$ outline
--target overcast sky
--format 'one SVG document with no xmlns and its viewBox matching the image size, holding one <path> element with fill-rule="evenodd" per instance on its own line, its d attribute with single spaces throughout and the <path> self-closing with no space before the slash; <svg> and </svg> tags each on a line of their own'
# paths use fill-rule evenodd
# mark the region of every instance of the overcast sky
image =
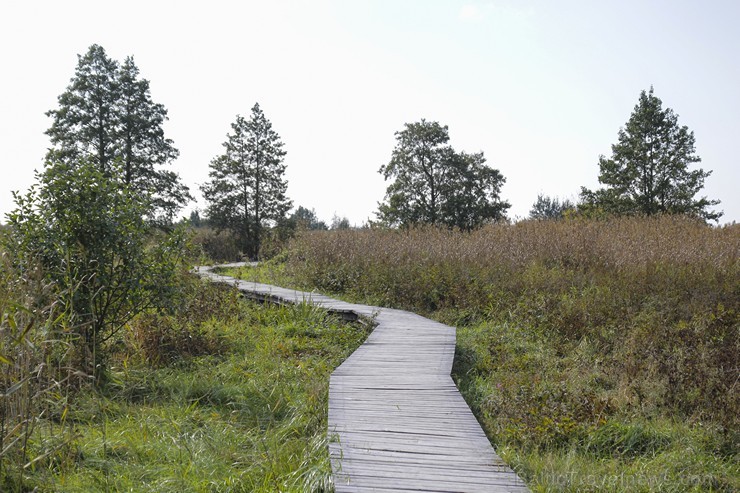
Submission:
<svg viewBox="0 0 740 493">
<path fill-rule="evenodd" d="M 723 222 L 740 221 L 740 169 L 736 147 L 740 139 L 740 1 L 676 1 L 624 0 L 612 1 L 458 1 L 454 0 L 166 1 L 0 1 L 0 218 L 13 208 L 11 190 L 27 190 L 50 144 L 43 132 L 52 124 L 45 112 L 54 108 L 74 73 L 78 56 L 97 42 L 117 61 L 132 54 L 143 78 L 150 80 L 153 99 L 170 111 L 165 131 L 182 153 L 173 166 L 200 201 L 192 206 L 204 207 L 198 187 L 208 179 L 208 164 L 220 151 L 237 113 L 246 116 L 257 101 L 285 143 L 289 195 L 296 204 L 315 209 L 320 218 L 329 222 L 335 213 L 358 225 L 372 216 L 387 187 L 377 169 L 391 158 L 395 132 L 422 118 L 448 125 L 453 147 L 469 152 L 483 151 L 489 164 L 507 177 L 502 196 L 511 202 L 510 217 L 525 217 L 538 193 L 575 199 L 581 186 L 597 187 L 599 154 L 609 155 L 641 92 L 654 85 L 655 95 L 679 115 L 679 123 L 694 131 L 702 168 L 712 171 L 703 194 L 722 201 Z"/>
</svg>

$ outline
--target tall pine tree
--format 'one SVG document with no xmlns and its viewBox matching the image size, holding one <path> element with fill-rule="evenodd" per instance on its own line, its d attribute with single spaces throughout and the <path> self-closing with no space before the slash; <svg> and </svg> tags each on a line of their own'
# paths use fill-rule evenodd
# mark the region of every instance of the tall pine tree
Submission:
<svg viewBox="0 0 740 493">
<path fill-rule="evenodd" d="M 146 206 L 147 216 L 165 222 L 171 221 L 175 213 L 191 199 L 188 188 L 181 183 L 177 174 L 160 166 L 173 162 L 179 154 L 172 141 L 164 137 L 163 125 L 167 118 L 165 106 L 152 102 L 148 80 L 142 79 L 132 57 L 127 57 L 122 65 L 108 57 L 104 49 L 98 45 L 92 45 L 84 56 L 79 56 L 76 71 L 66 91 L 58 97 L 59 107 L 46 113 L 52 118 L 52 126 L 47 130 L 52 146 L 47 155 L 47 162 L 60 162 L 71 166 L 88 158 L 104 173 L 112 179 L 129 186 Z M 120 160 L 122 166 L 113 166 L 115 160 Z"/>
<path fill-rule="evenodd" d="M 119 102 L 121 157 L 124 168 L 124 182 L 143 195 L 149 196 L 152 210 L 159 214 L 161 219 L 170 220 L 176 211 L 192 199 L 186 186 L 181 183 L 177 174 L 169 170 L 158 168 L 159 165 L 172 162 L 179 156 L 179 152 L 174 146 L 173 141 L 164 137 L 163 125 L 167 118 L 167 111 L 162 104 L 154 103 L 151 98 L 148 80 L 139 78 L 139 70 L 136 66 L 132 57 L 127 57 L 119 70 L 119 85 L 120 95 Z"/>
<path fill-rule="evenodd" d="M 120 122 L 118 111 L 119 90 L 118 75 L 118 63 L 108 57 L 104 49 L 98 45 L 92 45 L 84 56 L 78 56 L 78 65 L 66 91 L 58 97 L 59 108 L 45 113 L 53 119 L 52 125 L 46 132 L 53 146 L 47 154 L 47 161 L 76 162 L 83 156 L 98 165 L 101 171 L 108 174 L 113 160 L 120 152 L 117 145 Z"/>
<path fill-rule="evenodd" d="M 612 158 L 600 156 L 599 163 L 600 171 L 599 180 L 605 187 L 595 191 L 583 187 L 581 193 L 582 209 L 597 208 L 612 214 L 685 214 L 700 217 L 706 220 L 717 220 L 723 213 L 709 210 L 710 206 L 719 204 L 718 200 L 709 200 L 705 197 L 695 198 L 704 185 L 704 181 L 712 172 L 701 169 L 690 170 L 689 166 L 702 160 L 695 153 L 695 136 L 686 126 L 679 126 L 676 114 L 669 108 L 663 109 L 661 100 L 655 96 L 652 86 L 649 92 L 642 91 L 638 103 L 624 128 L 619 131 L 618 142 L 612 146 Z"/>
<path fill-rule="evenodd" d="M 227 140 L 223 145 L 226 151 L 212 160 L 209 173 L 210 181 L 203 185 L 201 189 L 208 204 L 206 212 L 210 222 L 222 230 L 229 230 L 238 238 L 243 252 L 252 259 L 258 258 L 266 228 L 283 219 L 291 206 L 291 201 L 286 197 L 287 183 L 284 177 L 285 171 L 283 143 L 258 105 L 254 104 L 249 121 L 239 115 L 231 126 L 233 133 L 227 135 Z"/>
</svg>

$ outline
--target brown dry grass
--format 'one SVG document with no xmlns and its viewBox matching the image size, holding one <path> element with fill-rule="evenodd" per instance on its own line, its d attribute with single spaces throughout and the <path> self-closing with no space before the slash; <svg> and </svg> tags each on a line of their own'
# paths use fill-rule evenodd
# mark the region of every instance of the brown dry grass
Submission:
<svg viewBox="0 0 740 493">
<path fill-rule="evenodd" d="M 714 228 L 685 217 L 657 217 L 606 220 L 530 221 L 489 226 L 469 234 L 438 229 L 342 231 L 307 234 L 294 242 L 288 256 L 287 270 L 306 286 L 376 303 L 421 311 L 461 326 L 490 321 L 541 334 L 562 358 L 566 356 L 584 341 L 593 346 L 609 384 L 606 400 L 588 404 L 585 409 L 610 410 L 609 414 L 636 412 L 644 414 L 714 420 L 737 430 L 740 402 L 737 393 L 740 313 L 740 226 Z"/>
</svg>

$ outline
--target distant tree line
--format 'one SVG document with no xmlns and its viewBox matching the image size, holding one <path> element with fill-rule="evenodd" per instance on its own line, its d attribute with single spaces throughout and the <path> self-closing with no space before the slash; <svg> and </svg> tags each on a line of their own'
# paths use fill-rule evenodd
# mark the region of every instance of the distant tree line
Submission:
<svg viewBox="0 0 740 493">
<path fill-rule="evenodd" d="M 530 211 L 529 216 L 532 219 L 542 220 L 551 219 L 562 219 L 568 211 L 574 211 L 576 208 L 576 204 L 566 198 L 562 200 L 557 197 L 550 197 L 539 193 L 538 196 Z"/>
<path fill-rule="evenodd" d="M 152 100 L 148 83 L 130 56 L 121 63 L 110 58 L 102 47 L 94 44 L 80 57 L 69 87 L 58 97 L 58 107 L 47 112 L 53 122 L 47 131 L 51 144 L 38 187 L 63 192 L 52 179 L 92 177 L 91 167 L 129 200 L 149 226 L 172 227 L 175 214 L 193 198 L 175 172 L 165 168 L 178 157 L 179 151 L 163 132 L 168 110 Z M 689 167 L 701 161 L 696 154 L 694 133 L 679 125 L 673 110 L 664 108 L 652 89 L 643 91 L 625 127 L 620 129 L 610 157 L 599 157 L 599 190 L 582 189 L 577 202 L 539 194 L 529 213 L 532 219 L 556 219 L 569 215 L 596 216 L 634 214 L 688 214 L 707 220 L 716 220 L 723 214 L 710 209 L 720 202 L 702 197 L 696 198 L 711 172 Z M 424 119 L 407 124 L 395 134 L 396 142 L 389 161 L 378 169 L 388 184 L 383 200 L 378 205 L 375 226 L 406 228 L 424 224 L 469 231 L 491 222 L 506 220 L 510 204 L 500 196 L 506 180 L 500 171 L 489 166 L 483 152 L 469 153 L 451 147 L 448 126 Z M 191 213 L 191 225 L 207 225 L 233 236 L 240 252 L 248 258 L 259 258 L 265 241 L 273 237 L 287 238 L 299 229 L 313 230 L 344 229 L 351 226 L 347 218 L 335 215 L 328 224 L 317 217 L 314 210 L 300 206 L 291 213 L 292 201 L 288 198 L 284 144 L 259 105 L 255 103 L 248 117 L 237 115 L 223 144 L 223 151 L 209 162 L 209 180 L 200 187 L 207 204 L 204 210 Z M 42 194 L 17 200 L 25 207 L 39 206 Z M 86 183 L 70 184 L 65 193 L 84 195 Z M 96 219 L 80 215 L 79 222 L 94 224 Z M 29 215 L 17 215 L 14 221 L 23 221 Z M 49 195 L 43 200 L 67 200 Z"/>
<path fill-rule="evenodd" d="M 315 210 L 311 209 L 310 210 L 300 205 L 290 218 L 297 228 L 309 230 L 327 230 L 329 229 L 326 223 L 318 218 Z"/>
</svg>

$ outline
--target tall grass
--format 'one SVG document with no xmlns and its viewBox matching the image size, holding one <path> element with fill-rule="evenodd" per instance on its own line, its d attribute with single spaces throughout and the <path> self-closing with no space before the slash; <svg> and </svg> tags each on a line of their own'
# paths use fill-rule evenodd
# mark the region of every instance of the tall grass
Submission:
<svg viewBox="0 0 740 493">
<path fill-rule="evenodd" d="M 673 456 L 663 487 L 673 491 L 710 489 L 732 491 L 738 484 L 737 453 L 740 402 L 738 389 L 740 306 L 740 226 L 716 228 L 682 217 L 608 219 L 608 221 L 530 221 L 489 226 L 469 234 L 440 229 L 342 231 L 304 235 L 292 244 L 284 270 L 303 287 L 338 293 L 353 299 L 421 311 L 459 327 L 455 378 L 488 434 L 539 491 L 600 490 L 577 480 L 558 485 L 544 470 L 580 462 L 586 473 L 598 463 L 622 475 L 633 467 L 644 467 L 652 475 L 632 489 L 648 491 L 659 482 L 659 462 Z M 698 469 L 702 481 L 690 484 L 669 477 L 681 468 Z M 628 482 L 608 490 L 631 491 Z M 681 436 L 696 437 L 687 445 Z M 688 450 L 690 459 L 676 459 Z"/>
<path fill-rule="evenodd" d="M 0 491 L 24 491 L 28 470 L 66 446 L 72 438 L 72 432 L 66 420 L 69 404 L 71 377 L 77 380 L 71 363 L 73 356 L 69 346 L 62 338 L 67 317 L 51 293 L 51 287 L 40 271 L 34 269 L 19 275 L 4 254 L 0 254 Z M 44 422 L 55 421 L 53 433 L 44 428 Z"/>
<path fill-rule="evenodd" d="M 59 491 L 72 492 L 115 491 L 274 492 L 328 492 L 333 490 L 328 454 L 327 415 L 329 373 L 366 337 L 366 329 L 344 324 L 320 309 L 304 305 L 275 307 L 244 302 L 235 290 L 188 277 L 183 298 L 170 312 L 149 313 L 136 319 L 129 329 L 107 347 L 112 365 L 107 385 L 77 390 L 63 419 L 74 432 L 67 434 L 65 444 L 42 457 L 40 452 L 49 438 L 58 435 L 59 420 L 46 415 L 37 416 L 38 427 L 28 438 L 29 455 L 40 458 L 24 471 L 23 485 L 12 484 L 1 491 Z"/>
</svg>

